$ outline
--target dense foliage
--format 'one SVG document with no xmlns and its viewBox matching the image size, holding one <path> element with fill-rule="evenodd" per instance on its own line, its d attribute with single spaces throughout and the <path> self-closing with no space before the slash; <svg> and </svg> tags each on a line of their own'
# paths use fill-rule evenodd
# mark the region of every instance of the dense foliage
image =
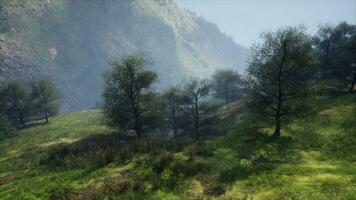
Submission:
<svg viewBox="0 0 356 200">
<path fill-rule="evenodd" d="M 183 111 L 186 116 L 185 125 L 188 133 L 193 133 L 196 141 L 205 134 L 206 136 L 213 131 L 213 133 L 218 134 L 217 130 L 211 130 L 218 125 L 217 113 L 217 105 L 213 101 L 209 100 L 209 93 L 211 89 L 211 84 L 206 80 L 193 80 L 185 84 L 183 91 Z"/>
<path fill-rule="evenodd" d="M 27 87 L 22 83 L 18 81 L 11 81 L 0 85 L 0 109 L 1 121 L 2 127 L 7 127 L 11 125 L 17 128 L 21 128 L 25 127 L 28 123 L 39 120 L 44 118 L 48 124 L 48 117 L 56 114 L 59 106 L 57 93 L 56 89 L 53 84 L 49 81 L 45 80 L 36 80 L 30 83 L 31 87 Z"/>
<path fill-rule="evenodd" d="M 181 87 L 173 87 L 167 90 L 164 95 L 158 93 L 153 91 L 153 85 L 157 80 L 157 75 L 153 72 L 147 69 L 147 63 L 143 57 L 138 55 L 132 55 L 123 58 L 120 62 L 114 62 L 112 70 L 105 74 L 105 89 L 103 93 L 104 102 L 103 107 L 104 112 L 110 124 L 119 128 L 123 131 L 128 132 L 133 129 L 139 138 L 146 136 L 160 128 L 164 127 L 162 124 L 164 118 L 166 123 L 166 128 L 173 130 L 174 136 L 183 135 L 191 137 L 198 140 L 204 132 L 206 136 L 213 133 L 213 127 L 218 125 L 217 110 L 219 105 L 210 99 L 211 83 L 207 80 L 192 80 L 186 83 Z"/>
<path fill-rule="evenodd" d="M 230 69 L 227 69 L 223 70 L 219 70 L 214 73 L 212 77 L 212 83 L 214 95 L 217 98 L 223 100 L 227 104 L 237 100 L 241 98 L 243 94 L 243 83 L 241 75 L 237 72 Z"/>
<path fill-rule="evenodd" d="M 326 25 L 320 28 L 319 32 L 315 38 L 316 50 L 318 54 L 320 59 L 319 74 L 320 78 L 325 79 L 334 79 L 334 83 L 332 85 L 344 90 L 348 90 L 350 93 L 354 90 L 356 82 L 356 25 L 348 24 L 344 22 L 336 26 Z"/>
<path fill-rule="evenodd" d="M 57 113 L 59 108 L 58 97 L 57 91 L 55 87 L 50 81 L 46 80 L 39 80 L 31 82 L 31 94 L 32 105 L 34 108 L 34 112 L 38 114 L 42 113 L 47 123 L 48 123 L 49 119 L 48 119 L 50 115 L 53 115 Z"/>
<path fill-rule="evenodd" d="M 139 137 L 143 137 L 144 131 L 151 130 L 159 123 L 160 113 L 160 101 L 158 95 L 152 90 L 152 86 L 157 80 L 157 74 L 146 69 L 147 62 L 140 56 L 133 55 L 123 58 L 122 62 L 114 62 L 112 71 L 107 72 L 105 76 L 105 89 L 103 93 L 104 103 L 103 107 L 104 112 L 111 123 L 123 129 L 130 130 L 135 130 L 136 135 Z"/>
<path fill-rule="evenodd" d="M 11 121 L 14 126 L 19 127 L 24 127 L 25 125 L 26 120 L 29 114 L 30 106 L 29 97 L 28 92 L 20 82 L 16 81 L 11 81 L 1 86 L 1 90 L 0 91 L 1 93 L 0 106 L 4 112 L 8 117 Z"/>
<path fill-rule="evenodd" d="M 4 113 L 0 113 L 0 140 L 7 138 L 12 136 L 15 131 L 15 129 L 12 124 L 10 120 L 8 118 Z"/>
<path fill-rule="evenodd" d="M 306 34 L 302 28 L 291 28 L 281 29 L 275 32 L 271 32 L 263 34 L 263 40 L 262 44 L 254 46 L 252 50 L 252 56 L 251 61 L 247 70 L 247 74 L 245 83 L 251 99 L 255 102 L 258 97 L 257 107 L 260 107 L 267 116 L 271 116 L 275 121 L 275 127 L 274 136 L 277 137 L 280 135 L 281 123 L 285 115 L 291 115 L 301 111 L 298 103 L 291 101 L 301 95 L 306 88 L 308 81 L 313 75 L 308 69 L 317 63 L 317 58 L 312 48 L 312 39 Z"/>
</svg>

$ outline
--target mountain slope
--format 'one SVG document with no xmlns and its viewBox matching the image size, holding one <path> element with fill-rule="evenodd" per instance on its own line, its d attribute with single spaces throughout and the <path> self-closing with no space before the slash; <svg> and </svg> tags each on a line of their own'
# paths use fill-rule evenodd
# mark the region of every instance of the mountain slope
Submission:
<svg viewBox="0 0 356 200">
<path fill-rule="evenodd" d="M 218 68 L 227 67 L 242 69 L 247 54 L 245 49 L 235 44 L 232 39 L 221 33 L 216 26 L 193 14 L 179 8 L 173 0 L 131 0 L 117 1 L 109 0 L 99 1 L 91 0 L 87 1 L 71 0 L 48 0 L 44 1 L 32 0 L 0 0 L 0 80 L 14 79 L 29 80 L 40 77 L 50 78 L 55 81 L 62 94 L 64 110 L 87 108 L 93 106 L 100 101 L 102 74 L 108 68 L 111 61 L 129 53 L 142 52 L 149 60 L 153 62 L 152 69 L 158 72 L 160 79 L 159 88 L 163 88 L 182 79 L 186 76 L 200 76 L 208 74 Z"/>
<path fill-rule="evenodd" d="M 256 123 L 252 123 L 242 114 L 236 127 L 231 129 L 227 135 L 190 144 L 178 150 L 171 151 L 157 147 L 151 152 L 132 153 L 129 157 L 122 157 L 125 146 L 105 139 L 115 136 L 108 134 L 113 131 L 101 123 L 101 112 L 96 110 L 68 113 L 52 118 L 50 124 L 31 127 L 20 131 L 18 135 L 0 142 L 0 196 L 4 199 L 103 199 L 112 197 L 112 199 L 252 199 L 260 200 L 281 199 L 313 200 L 318 199 L 356 199 L 356 168 L 355 129 L 356 113 L 355 95 L 344 95 L 337 97 L 327 97 L 317 98 L 314 103 L 316 110 L 315 114 L 303 119 L 298 119 L 289 124 L 278 141 L 264 140 L 265 133 L 272 132 L 269 128 L 255 130 Z M 51 157 L 52 166 L 43 161 L 50 152 L 58 157 Z M 96 149 L 103 142 L 102 148 Z M 110 149 L 104 149 L 108 144 Z"/>
</svg>

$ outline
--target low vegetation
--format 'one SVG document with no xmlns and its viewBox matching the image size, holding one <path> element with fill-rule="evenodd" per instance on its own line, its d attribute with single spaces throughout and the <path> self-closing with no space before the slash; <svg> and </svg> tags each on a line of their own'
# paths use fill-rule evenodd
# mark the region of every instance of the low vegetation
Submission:
<svg viewBox="0 0 356 200">
<path fill-rule="evenodd" d="M 307 118 L 299 118 L 291 121 L 283 131 L 279 140 L 270 141 L 270 136 L 273 132 L 273 124 L 256 123 L 259 119 L 246 113 L 239 114 L 237 124 L 225 135 L 197 142 L 168 140 L 154 141 L 136 140 L 134 136 L 126 138 L 106 125 L 99 110 L 63 114 L 53 118 L 50 123 L 21 130 L 17 136 L 0 142 L 0 148 L 3 154 L 0 164 L 0 194 L 3 199 L 48 199 L 103 199 L 107 198 L 128 199 L 215 199 L 244 199 L 248 198 L 259 199 L 352 199 L 356 197 L 356 173 L 353 142 L 355 126 L 355 95 L 343 95 L 338 97 L 326 96 L 315 100 L 316 112 Z"/>
</svg>

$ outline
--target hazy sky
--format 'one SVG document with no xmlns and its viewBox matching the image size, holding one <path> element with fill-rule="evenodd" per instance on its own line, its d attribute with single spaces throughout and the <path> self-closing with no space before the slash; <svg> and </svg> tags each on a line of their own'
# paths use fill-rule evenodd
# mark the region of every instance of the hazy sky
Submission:
<svg viewBox="0 0 356 200">
<path fill-rule="evenodd" d="M 342 21 L 346 21 L 350 23 L 356 24 L 356 0 L 176 0 L 181 7 L 187 8 L 202 16 L 209 21 L 217 24 L 220 29 L 228 35 L 233 37 L 236 42 L 247 47 L 254 41 L 258 41 L 259 36 L 262 31 L 269 30 L 276 30 L 278 27 L 286 25 L 298 25 L 303 24 L 308 27 L 308 32 L 312 34 L 316 33 L 320 24 L 328 23 L 335 24 Z"/>
</svg>

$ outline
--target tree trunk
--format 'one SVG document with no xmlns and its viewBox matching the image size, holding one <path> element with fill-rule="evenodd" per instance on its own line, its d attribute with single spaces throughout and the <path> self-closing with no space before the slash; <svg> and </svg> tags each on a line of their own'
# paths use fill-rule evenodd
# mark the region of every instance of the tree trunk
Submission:
<svg viewBox="0 0 356 200">
<path fill-rule="evenodd" d="M 356 73 L 354 73 L 353 80 L 351 85 L 349 89 L 349 92 L 353 92 L 356 82 Z"/>
<path fill-rule="evenodd" d="M 177 129 L 177 123 L 175 119 L 173 123 L 175 123 L 173 125 L 174 137 L 177 137 L 178 135 L 178 130 L 177 132 L 178 127 Z"/>
<path fill-rule="evenodd" d="M 173 102 L 172 108 L 171 106 L 172 110 L 171 108 L 172 113 L 171 111 L 172 117 L 173 129 L 174 133 L 174 137 L 177 137 L 177 127 L 178 129 L 177 125 L 177 121 L 176 117 L 175 106 Z"/>
<path fill-rule="evenodd" d="M 323 62 L 322 71 L 322 79 L 329 78 L 330 74 L 330 65 L 332 61 L 331 60 L 330 56 L 332 48 L 331 46 L 334 38 L 335 33 L 333 31 L 330 36 L 327 40 L 326 48 L 325 53 L 325 57 Z"/>
<path fill-rule="evenodd" d="M 196 97 L 195 102 L 195 115 L 194 126 L 195 136 L 195 140 L 198 140 L 199 138 L 199 113 L 198 101 L 198 97 Z"/>
<path fill-rule="evenodd" d="M 194 129 L 195 135 L 195 141 L 199 140 L 199 132 L 197 122 L 196 120 Z"/>
<path fill-rule="evenodd" d="M 49 112 L 45 111 L 45 115 L 46 123 L 50 122 L 49 121 L 48 117 L 48 113 Z"/>
<path fill-rule="evenodd" d="M 197 115 L 195 121 L 194 125 L 195 139 L 196 140 L 200 139 L 199 138 L 199 124 L 198 126 L 199 122 L 199 118 Z"/>
<path fill-rule="evenodd" d="M 48 117 L 48 108 L 46 108 L 47 106 L 46 107 L 47 103 L 46 100 L 43 94 L 42 96 L 42 101 L 43 111 L 45 116 L 46 122 L 47 124 L 49 122 Z"/>
<path fill-rule="evenodd" d="M 19 118 L 20 123 L 22 127 L 25 127 L 25 123 L 23 117 L 21 115 Z"/>
<path fill-rule="evenodd" d="M 173 115 L 173 129 L 174 137 L 177 137 L 177 124 L 175 115 Z"/>
<path fill-rule="evenodd" d="M 273 138 L 277 138 L 281 135 L 280 133 L 281 127 L 281 123 L 280 116 L 277 116 L 275 119 L 275 128 L 273 136 Z"/>
<path fill-rule="evenodd" d="M 278 90 L 277 107 L 275 111 L 275 128 L 273 136 L 273 138 L 277 138 L 281 135 L 280 133 L 281 125 L 282 107 L 283 102 L 282 91 L 282 72 L 287 55 L 287 44 L 285 40 L 283 43 L 283 55 L 280 66 L 279 65 L 278 82 Z"/>
<path fill-rule="evenodd" d="M 142 137 L 142 132 L 141 127 L 139 123 L 137 117 L 135 120 L 135 129 L 137 137 L 140 138 Z"/>
<path fill-rule="evenodd" d="M 140 116 L 139 111 L 140 110 L 138 104 L 137 99 L 134 94 L 135 94 L 136 91 L 134 89 L 134 76 L 135 76 L 133 71 L 130 67 L 130 72 L 129 70 L 130 76 L 130 90 L 129 97 L 131 102 L 132 111 L 134 118 L 134 127 L 137 137 L 140 138 L 142 137 L 142 132 L 141 125 L 139 121 Z"/>
<path fill-rule="evenodd" d="M 226 79 L 225 84 L 225 104 L 228 104 L 229 102 L 229 96 L 228 83 Z"/>
</svg>

